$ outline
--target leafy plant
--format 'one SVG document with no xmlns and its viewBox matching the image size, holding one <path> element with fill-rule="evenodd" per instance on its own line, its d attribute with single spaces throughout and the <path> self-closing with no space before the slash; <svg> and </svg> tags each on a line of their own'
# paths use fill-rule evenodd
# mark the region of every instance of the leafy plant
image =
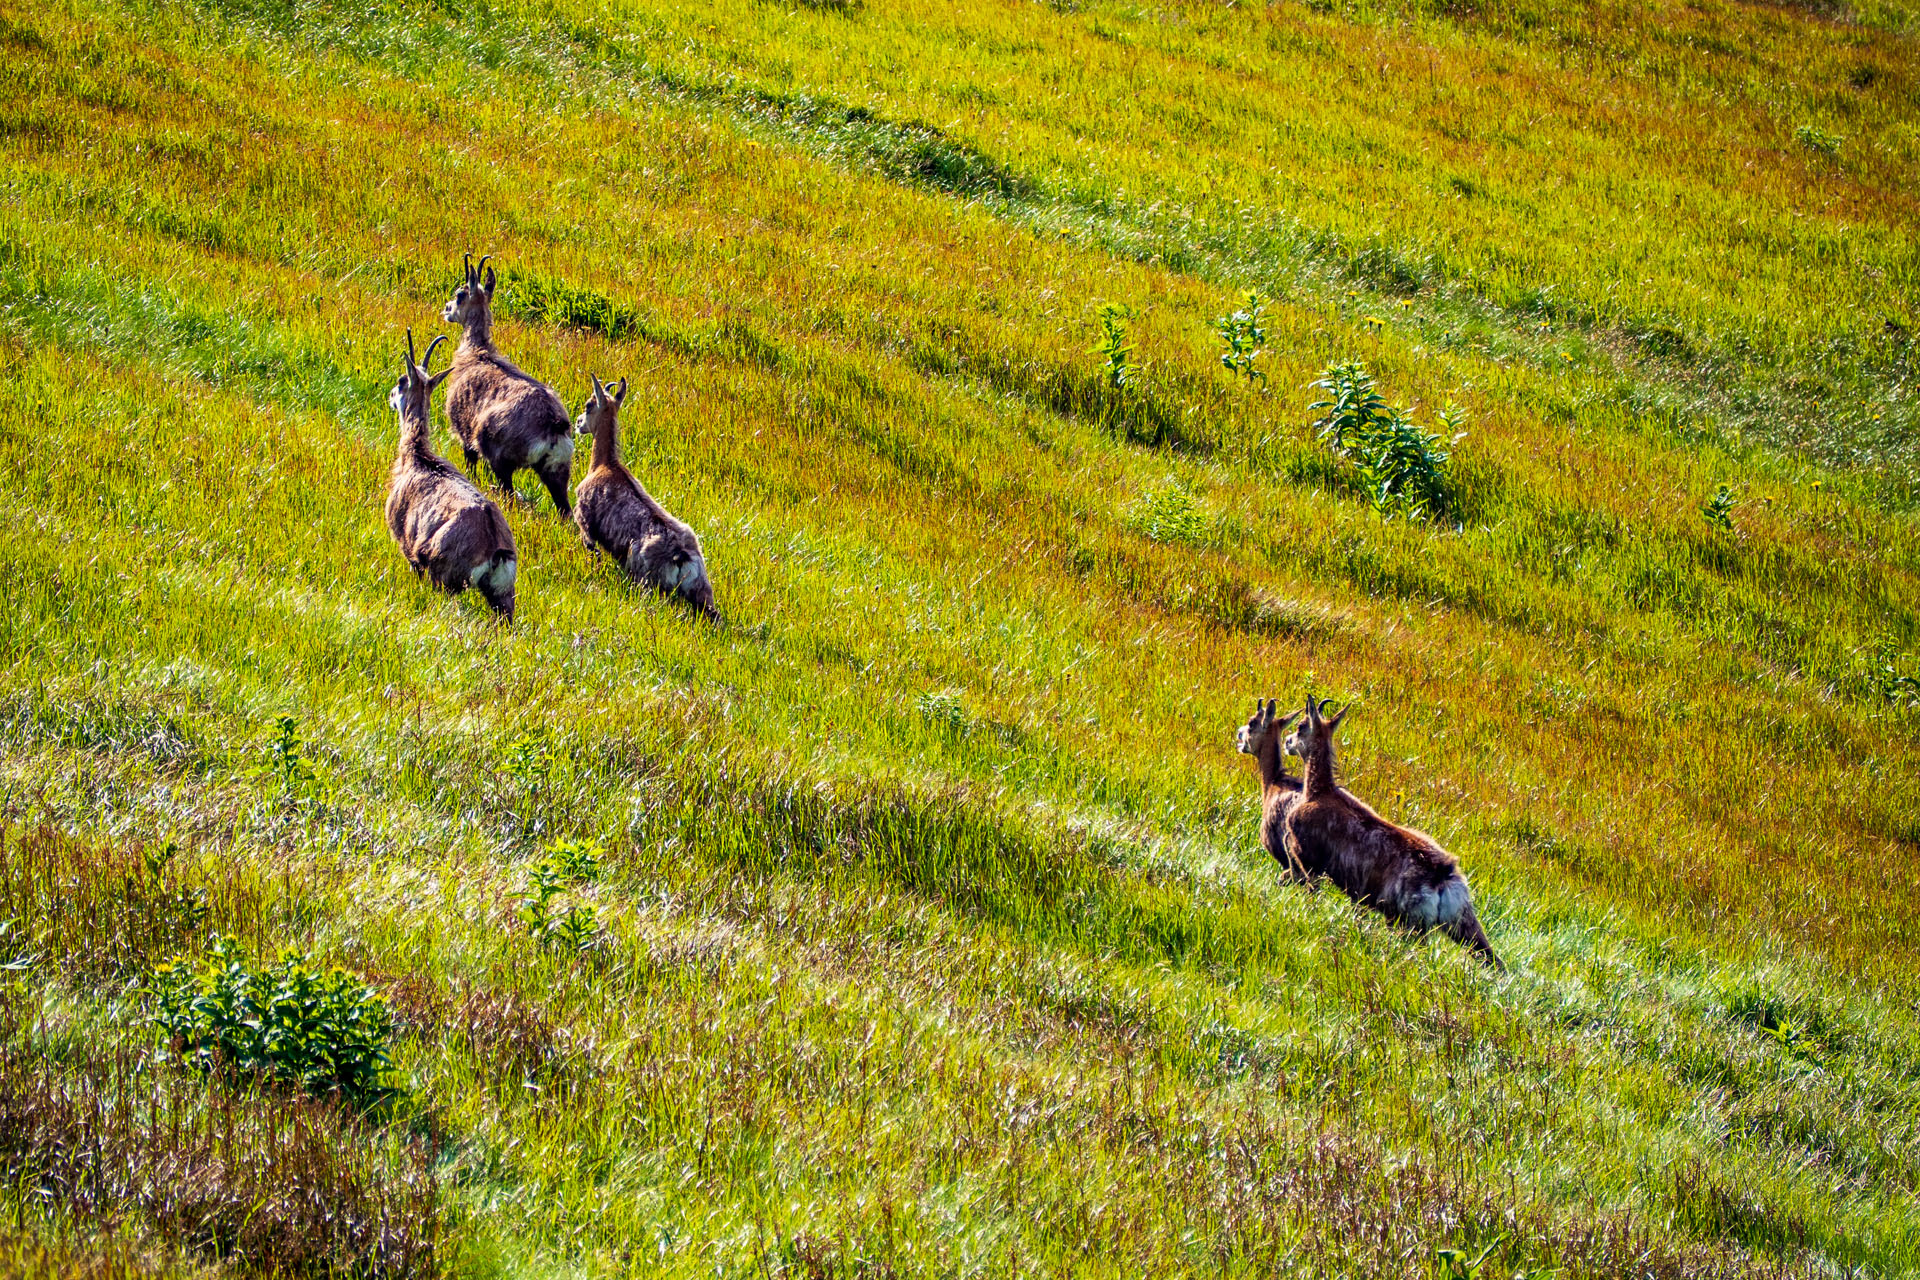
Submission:
<svg viewBox="0 0 1920 1280">
<path fill-rule="evenodd" d="M 556 917 L 553 901 L 563 893 L 570 875 L 551 858 L 545 858 L 530 868 L 525 897 L 519 902 L 518 913 L 530 936 L 543 947 L 554 946 L 577 953 L 584 952 L 597 945 L 600 933 L 592 912 L 583 904 L 575 903 Z"/>
<path fill-rule="evenodd" d="M 1891 636 L 1883 636 L 1877 643 L 1869 660 L 1868 684 L 1877 697 L 1901 707 L 1920 708 L 1920 662 L 1911 654 L 1901 652 Z"/>
<path fill-rule="evenodd" d="M 1266 373 L 1256 367 L 1256 361 L 1263 355 L 1267 334 L 1262 322 L 1264 309 L 1269 299 L 1257 290 L 1249 290 L 1244 295 L 1243 308 L 1215 321 L 1216 328 L 1226 348 L 1221 357 L 1221 364 L 1232 373 L 1243 376 L 1250 382 L 1257 380 L 1265 385 Z"/>
<path fill-rule="evenodd" d="M 970 726 L 961 690 L 947 688 L 923 693 L 916 698 L 916 709 L 923 719 L 950 734 L 964 736 Z"/>
<path fill-rule="evenodd" d="M 546 830 L 553 755 L 551 744 L 543 735 L 530 734 L 516 737 L 504 745 L 502 773 L 511 786 L 502 797 L 505 806 L 515 815 L 522 836 L 531 836 Z"/>
<path fill-rule="evenodd" d="M 1435 1275 L 1442 1280 L 1474 1280 L 1491 1255 L 1506 1238 L 1497 1237 L 1476 1255 L 1470 1258 L 1466 1249 L 1441 1248 L 1435 1250 Z"/>
<path fill-rule="evenodd" d="M 1734 530 L 1732 514 L 1737 504 L 1735 493 L 1727 483 L 1720 483 L 1715 492 L 1700 508 L 1702 516 L 1711 527 L 1730 533 Z"/>
<path fill-rule="evenodd" d="M 252 965 L 233 937 L 215 937 L 209 957 L 200 963 L 179 956 L 155 968 L 147 987 L 152 1021 L 182 1060 L 200 1070 L 259 1075 L 292 1084 L 314 1094 L 337 1092 L 360 1104 L 374 1102 L 392 1092 L 385 1083 L 394 1020 L 385 1000 L 355 974 L 338 967 L 321 971 L 289 948 L 272 965 Z"/>
<path fill-rule="evenodd" d="M 1313 423 L 1316 433 L 1340 455 L 1356 465 L 1373 507 L 1385 513 L 1423 520 L 1446 506 L 1452 446 L 1464 437 L 1464 412 L 1451 405 L 1441 411 L 1441 425 L 1451 436 L 1425 430 L 1412 419 L 1410 410 L 1387 404 L 1362 362 L 1355 361 L 1331 367 L 1312 385 L 1328 394 L 1309 408 L 1326 412 Z"/>
<path fill-rule="evenodd" d="M 1135 345 L 1128 339 L 1127 324 L 1134 314 L 1131 308 L 1123 304 L 1107 303 L 1098 309 L 1099 337 L 1090 350 L 1101 358 L 1101 371 L 1109 387 L 1117 391 L 1129 390 L 1137 385 L 1141 369 L 1131 360 Z"/>
<path fill-rule="evenodd" d="M 600 861 L 605 852 L 601 846 L 593 842 L 563 839 L 552 842 L 547 848 L 547 862 L 562 880 L 570 883 L 589 882 L 599 879 Z"/>
<path fill-rule="evenodd" d="M 249 772 L 254 776 L 270 777 L 278 782 L 282 797 L 288 797 L 315 780 L 317 775 L 305 758 L 302 744 L 298 734 L 298 722 L 292 715 L 282 715 L 276 718 L 277 731 L 262 752 L 262 760 Z"/>
<path fill-rule="evenodd" d="M 1831 157 L 1839 156 L 1844 141 L 1840 136 L 1827 132 L 1812 124 L 1802 124 L 1795 128 L 1793 136 L 1798 143 L 1807 150 Z"/>
<path fill-rule="evenodd" d="M 1134 514 L 1133 523 L 1146 537 L 1158 542 L 1200 545 L 1207 540 L 1211 528 L 1206 513 L 1190 490 L 1175 480 L 1164 488 L 1149 493 L 1145 496 Z"/>
</svg>

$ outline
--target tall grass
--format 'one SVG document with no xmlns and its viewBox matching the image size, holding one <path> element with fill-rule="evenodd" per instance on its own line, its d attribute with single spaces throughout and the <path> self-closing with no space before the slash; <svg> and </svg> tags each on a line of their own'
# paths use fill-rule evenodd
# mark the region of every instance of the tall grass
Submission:
<svg viewBox="0 0 1920 1280">
<path fill-rule="evenodd" d="M 174 5 L 69 0 L 0 10 L 0 460 L 0 971 L 12 1020 L 0 1077 L 95 1163 L 19 1138 L 6 1155 L 0 1265 L 553 1274 L 1407 1274 L 1486 1254 L 1485 1274 L 1900 1274 L 1918 1267 L 1914 847 L 1920 832 L 1914 699 L 1920 583 L 1908 458 L 1913 36 L 1891 5 L 1844 25 L 1791 9 L 1564 8 L 800 7 Z M 634 470 L 703 536 L 725 621 L 708 627 L 632 588 L 540 507 L 509 510 L 525 573 L 512 629 L 405 574 L 379 516 L 396 427 L 383 402 L 406 326 L 430 327 L 468 249 L 497 255 L 504 349 L 575 402 L 593 374 L 633 378 L 622 424 Z M 1258 852 L 1253 780 L 1229 742 L 1252 694 L 1355 698 L 1346 781 L 1462 856 L 1512 978 L 1283 881 Z M 139 985 L 222 934 L 354 974 L 394 1010 L 390 1106 L 351 1116 L 229 1073 L 163 1078 Z M 1431 520 L 1388 519 L 1313 425 L 1311 379 L 1354 358 L 1420 422 L 1451 401 L 1472 416 Z M 1220 368 L 1217 319 L 1262 287 L 1265 391 Z M 551 897 L 578 946 L 527 924 L 528 883 L 571 841 L 604 853 Z M 1113 387 L 1088 353 L 1104 305 L 1128 309 L 1130 386 Z M 1834 156 L 1792 142 L 1805 123 L 1846 138 Z M 168 1198 L 181 1160 L 207 1197 Z"/>
</svg>

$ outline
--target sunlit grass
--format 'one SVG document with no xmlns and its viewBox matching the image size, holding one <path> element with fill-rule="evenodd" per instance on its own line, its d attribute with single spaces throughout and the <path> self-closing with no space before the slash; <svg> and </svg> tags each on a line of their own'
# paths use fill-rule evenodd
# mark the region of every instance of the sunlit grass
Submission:
<svg viewBox="0 0 1920 1280">
<path fill-rule="evenodd" d="M 1531 29 L 1518 12 L 1465 23 L 1374 12 L 749 7 L 736 11 L 168 8 L 85 2 L 6 11 L 0 233 L 0 785 L 7 825 L 0 915 L 26 930 L 8 1061 L 52 1043 L 148 1044 L 132 982 L 212 929 L 354 967 L 391 995 L 402 1026 L 395 1125 L 433 1144 L 449 1266 L 538 1273 L 1409 1273 L 1443 1247 L 1495 1248 L 1500 1271 L 1902 1273 L 1917 1268 L 1914 960 L 1920 754 L 1898 676 L 1916 674 L 1916 516 L 1889 465 L 1911 441 L 1910 393 L 1886 318 L 1912 295 L 1913 45 L 1892 8 L 1845 28 L 1783 10 L 1661 9 L 1662 35 L 1598 9 Z M 465 249 L 494 252 L 504 272 L 502 347 L 576 403 L 591 375 L 632 378 L 622 429 L 635 472 L 703 537 L 725 621 L 709 626 L 590 559 L 543 498 L 509 510 L 524 567 L 514 627 L 416 584 L 379 514 L 396 429 L 383 398 L 409 327 L 428 333 Z M 1251 696 L 1307 690 L 1358 700 L 1343 767 L 1356 790 L 1462 855 L 1510 979 L 1278 879 L 1257 848 L 1252 776 L 1229 742 Z M 1396 402 L 1467 410 L 1445 519 L 1387 519 L 1308 427 L 1309 381 L 1358 357 Z M 560 836 L 604 843 L 604 875 L 568 892 L 602 934 L 579 956 L 540 942 L 516 913 L 531 864 Z M 1868 392 L 1889 442 L 1742 432 L 1817 377 Z M 1265 393 L 1221 371 L 1213 325 L 1250 281 L 1272 288 Z M 107 1241 L 18 1185 L 1 1192 L 61 1257 L 188 1247 L 151 1224 Z M 1143 382 L 1116 393 L 1087 353 L 1100 304 L 1130 306 Z M 204 920 L 149 892 L 139 852 L 171 840 L 180 892 L 208 891 Z M 257 768 L 286 714 L 316 775 L 294 787 Z M 1791 143 L 1801 114 L 1846 138 L 1836 157 Z M 1238 200 L 1245 236 L 1206 230 Z M 1809 88 L 1870 63 L 1864 87 Z M 1729 529 L 1701 515 L 1725 487 Z"/>
</svg>

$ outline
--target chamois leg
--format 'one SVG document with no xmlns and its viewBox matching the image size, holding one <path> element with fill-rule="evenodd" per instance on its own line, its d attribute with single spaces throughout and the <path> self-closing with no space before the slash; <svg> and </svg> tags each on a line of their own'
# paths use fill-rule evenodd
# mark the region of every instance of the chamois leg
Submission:
<svg viewBox="0 0 1920 1280">
<path fill-rule="evenodd" d="M 471 474 L 477 474 L 480 456 L 476 450 L 463 447 L 466 469 Z"/>
<path fill-rule="evenodd" d="M 568 491 L 569 472 L 560 470 L 536 472 L 548 491 L 558 513 L 563 518 L 570 518 L 573 513 Z"/>
<path fill-rule="evenodd" d="M 514 489 L 514 478 L 517 473 L 517 468 L 511 467 L 502 468 L 497 465 L 493 467 L 498 489 L 508 500 L 518 500 L 520 496 Z"/>
</svg>

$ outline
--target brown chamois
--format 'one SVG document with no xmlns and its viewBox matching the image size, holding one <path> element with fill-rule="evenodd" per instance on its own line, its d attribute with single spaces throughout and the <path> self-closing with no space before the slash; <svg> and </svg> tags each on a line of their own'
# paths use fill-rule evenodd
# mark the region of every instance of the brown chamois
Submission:
<svg viewBox="0 0 1920 1280">
<path fill-rule="evenodd" d="M 480 591 L 491 607 L 511 621 L 514 612 L 517 560 L 513 536 L 499 508 L 456 468 L 433 452 L 430 439 L 430 403 L 432 391 L 452 370 L 429 376 L 426 368 L 444 335 L 435 338 L 422 362 L 415 364 L 413 338 L 409 328 L 406 369 L 388 397 L 399 418 L 400 434 L 385 510 L 388 527 L 413 571 L 453 595 L 471 586 Z"/>
<path fill-rule="evenodd" d="M 619 459 L 618 412 L 629 387 L 625 378 L 611 391 L 595 375 L 591 393 L 577 427 L 592 440 L 590 469 L 577 490 L 574 518 L 588 552 L 603 548 L 633 580 L 669 595 L 679 594 L 711 619 L 718 616 L 698 538 L 691 529 L 657 503 Z"/>
<path fill-rule="evenodd" d="M 464 329 L 451 366 L 446 408 L 449 424 L 462 445 L 469 472 L 483 456 L 502 491 L 512 497 L 515 472 L 529 468 L 538 475 L 563 518 L 571 513 L 569 492 L 574 445 L 571 422 L 557 393 L 507 360 L 492 343 L 492 301 L 496 279 L 485 255 L 476 268 L 469 253 L 464 260 L 466 279 L 445 306 L 443 319 Z"/>
<path fill-rule="evenodd" d="M 1285 819 L 1301 796 L 1302 779 L 1286 773 L 1281 737 L 1302 713 L 1296 712 L 1276 723 L 1277 704 L 1275 700 L 1256 700 L 1254 713 L 1236 735 L 1239 752 L 1254 756 L 1262 784 L 1262 812 L 1261 843 L 1268 853 L 1287 870 L 1289 876 L 1296 876 L 1311 885 L 1312 881 L 1297 855 L 1287 843 Z"/>
<path fill-rule="evenodd" d="M 1475 915 L 1468 886 L 1455 858 L 1424 833 L 1390 822 L 1335 784 L 1333 735 L 1348 709 L 1324 719 L 1324 706 L 1309 696 L 1304 710 L 1305 720 L 1286 741 L 1285 750 L 1306 760 L 1300 795 L 1285 816 L 1287 844 L 1307 872 L 1328 877 L 1352 899 L 1408 927 L 1424 931 L 1437 928 L 1469 948 L 1497 970 L 1504 969 Z"/>
</svg>

